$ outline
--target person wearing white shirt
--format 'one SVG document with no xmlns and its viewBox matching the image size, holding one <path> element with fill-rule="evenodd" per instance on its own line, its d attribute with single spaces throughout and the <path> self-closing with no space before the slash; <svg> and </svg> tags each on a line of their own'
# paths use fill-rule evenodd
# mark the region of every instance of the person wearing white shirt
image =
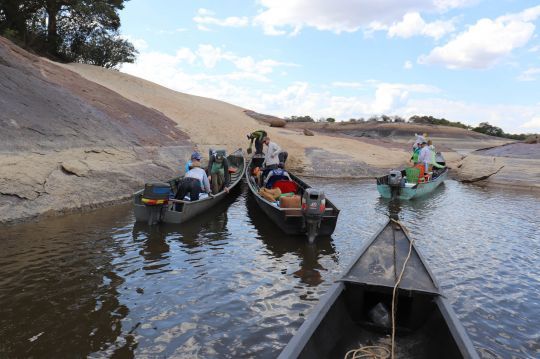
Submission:
<svg viewBox="0 0 540 359">
<path fill-rule="evenodd" d="M 421 149 L 419 154 L 418 161 L 419 163 L 424 164 L 424 170 L 426 174 L 429 172 L 429 166 L 431 162 L 432 158 L 431 154 L 431 150 L 425 141 L 424 140 L 421 144 Z"/>
<path fill-rule="evenodd" d="M 265 137 L 263 142 L 267 147 L 267 149 L 264 160 L 263 165 L 266 169 L 273 169 L 278 168 L 278 166 L 280 162 L 279 157 L 279 153 L 281 152 L 281 148 L 275 143 L 270 141 L 270 137 Z"/>
</svg>

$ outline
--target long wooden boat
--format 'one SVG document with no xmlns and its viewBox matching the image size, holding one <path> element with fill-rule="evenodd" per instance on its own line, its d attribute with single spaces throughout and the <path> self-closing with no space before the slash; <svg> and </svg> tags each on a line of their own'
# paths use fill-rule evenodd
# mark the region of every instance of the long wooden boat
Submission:
<svg viewBox="0 0 540 359">
<path fill-rule="evenodd" d="M 216 194 L 194 201 L 179 200 L 173 199 L 179 183 L 183 176 L 168 180 L 167 182 L 155 184 L 147 184 L 143 190 L 136 192 L 133 196 L 135 218 L 137 222 L 147 222 L 148 224 L 163 223 L 168 223 L 179 224 L 189 220 L 219 203 L 229 195 L 226 191 L 222 191 Z M 227 157 L 230 168 L 236 168 L 235 172 L 231 173 L 231 180 L 229 186 L 229 192 L 240 183 L 244 174 L 246 161 L 241 148 L 228 156 Z M 154 190 L 157 199 L 147 200 L 143 197 Z"/>
<path fill-rule="evenodd" d="M 266 199 L 259 193 L 260 187 L 255 176 L 253 174 L 253 169 L 262 166 L 264 158 L 253 156 L 246 169 L 246 181 L 258 205 L 262 210 L 278 228 L 288 235 L 306 235 L 311 243 L 318 236 L 329 236 L 334 232 L 340 210 L 325 196 L 324 193 L 313 188 L 292 173 L 288 172 L 292 180 L 296 185 L 297 189 L 296 194 L 302 196 L 302 206 L 298 208 L 281 208 L 278 201 L 273 202 Z"/>
<path fill-rule="evenodd" d="M 479 358 L 469 337 L 447 301 L 442 294 L 435 279 L 403 227 L 395 221 L 389 221 L 372 239 L 365 243 L 359 254 L 340 280 L 334 283 L 281 353 L 279 358 L 344 358 L 348 352 L 362 348 L 387 355 L 391 352 L 391 330 L 392 326 L 391 313 L 394 287 L 405 263 L 407 263 L 396 292 L 395 353 L 397 358 L 440 358 L 444 359 L 469 358 Z"/>
</svg>

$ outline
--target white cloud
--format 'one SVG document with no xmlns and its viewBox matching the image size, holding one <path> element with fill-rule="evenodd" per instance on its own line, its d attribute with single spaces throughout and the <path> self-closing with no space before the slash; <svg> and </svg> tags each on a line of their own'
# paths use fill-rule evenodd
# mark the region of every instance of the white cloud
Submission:
<svg viewBox="0 0 540 359">
<path fill-rule="evenodd" d="M 540 68 L 536 67 L 537 68 L 530 68 L 526 70 L 518 76 L 518 80 L 523 81 L 535 81 L 540 75 Z"/>
<path fill-rule="evenodd" d="M 144 39 L 136 38 L 133 37 L 129 35 L 121 35 L 120 37 L 132 43 L 134 46 L 139 52 L 147 49 L 148 48 L 148 44 Z"/>
<path fill-rule="evenodd" d="M 394 23 L 388 28 L 388 37 L 398 37 L 409 38 L 413 36 L 420 35 L 432 37 L 437 40 L 448 33 L 453 32 L 455 28 L 454 24 L 455 20 L 443 21 L 440 20 L 429 23 L 425 22 L 418 12 L 411 12 L 404 15 L 403 18 L 400 22 Z"/>
<path fill-rule="evenodd" d="M 434 1 L 430 0 L 389 0 L 383 1 L 361 0 L 343 0 L 339 1 L 317 0 L 259 0 L 263 10 L 254 18 L 254 23 L 261 26 L 266 35 L 282 35 L 287 34 L 291 28 L 293 33 L 298 33 L 302 27 L 312 27 L 322 31 L 331 31 L 336 33 L 357 31 L 362 28 L 368 28 L 377 23 L 387 26 L 401 19 L 406 13 L 427 11 L 436 12 L 446 11 L 450 9 L 467 5 L 475 0 Z"/>
<path fill-rule="evenodd" d="M 206 9 L 201 9 L 197 10 L 199 15 L 193 18 L 194 22 L 198 24 L 198 28 L 207 31 L 208 27 L 204 25 L 213 25 L 225 27 L 243 27 L 248 26 L 250 20 L 246 17 L 228 17 L 224 19 L 220 19 L 212 16 L 214 13 Z"/>
<path fill-rule="evenodd" d="M 412 62 L 407 60 L 407 61 L 404 63 L 403 68 L 407 70 L 412 69 L 413 65 Z"/>
<path fill-rule="evenodd" d="M 331 83 L 331 86 L 338 88 L 361 88 L 365 86 L 364 84 L 357 82 L 346 82 L 336 81 Z"/>
<path fill-rule="evenodd" d="M 420 57 L 419 62 L 425 64 L 440 64 L 452 69 L 465 68 L 481 69 L 490 67 L 509 54 L 515 49 L 526 45 L 534 33 L 535 25 L 531 22 L 540 16 L 540 6 L 528 9 L 520 13 L 502 16 L 494 20 L 483 18 L 445 45 L 433 49 L 429 55 Z"/>
<path fill-rule="evenodd" d="M 520 126 L 522 128 L 535 131 L 535 133 L 536 133 L 540 132 L 540 117 L 536 117 L 532 119 L 531 120 L 524 123 Z"/>
<path fill-rule="evenodd" d="M 540 110 L 540 104 L 529 106 L 522 106 L 499 104 L 487 104 L 469 103 L 462 101 L 455 101 L 438 98 L 424 98 L 418 99 L 411 99 L 404 107 L 394 110 L 406 117 L 414 115 L 430 115 L 441 118 L 445 118 L 451 121 L 458 121 L 475 126 L 482 122 L 488 122 L 493 125 L 500 127 L 506 132 L 511 133 L 534 132 L 540 132 L 540 128 L 535 120 L 530 120 L 538 117 Z M 525 124 L 528 124 L 527 130 L 524 129 Z"/>
</svg>

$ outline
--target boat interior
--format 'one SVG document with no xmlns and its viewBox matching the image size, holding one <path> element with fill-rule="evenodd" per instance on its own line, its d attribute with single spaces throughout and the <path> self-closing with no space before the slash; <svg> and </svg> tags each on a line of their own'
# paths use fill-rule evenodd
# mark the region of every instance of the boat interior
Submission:
<svg viewBox="0 0 540 359">
<path fill-rule="evenodd" d="M 282 194 L 287 193 L 297 195 L 301 197 L 303 196 L 306 189 L 311 187 L 302 180 L 290 173 L 289 174 L 292 180 L 293 181 L 285 180 L 279 180 L 275 182 L 272 188 L 279 188 Z M 247 178 L 250 186 L 259 194 L 262 187 L 261 169 L 265 157 L 259 157 L 253 156 L 252 160 L 248 169 L 247 168 L 248 174 Z M 289 208 L 284 208 L 280 207 L 280 200 L 273 200 L 264 196 L 261 196 L 275 207 L 284 211 L 286 217 L 296 217 L 300 218 L 303 217 L 300 206 Z M 333 204 L 326 198 L 326 206 L 324 216 L 337 216 L 339 212 Z"/>
<path fill-rule="evenodd" d="M 366 286 L 345 282 L 343 290 L 313 334 L 300 356 L 302 358 L 343 358 L 348 351 L 366 347 L 379 346 L 390 350 L 391 342 L 391 312 L 392 288 Z M 437 296 L 431 293 L 423 293 L 404 291 L 400 291 L 397 302 L 395 352 L 397 358 L 461 358 L 461 354 L 442 315 L 436 300 Z"/>
</svg>

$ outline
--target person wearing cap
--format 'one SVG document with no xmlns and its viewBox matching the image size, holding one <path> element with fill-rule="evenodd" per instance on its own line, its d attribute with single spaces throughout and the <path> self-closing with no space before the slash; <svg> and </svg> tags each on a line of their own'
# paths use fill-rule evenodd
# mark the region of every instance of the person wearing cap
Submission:
<svg viewBox="0 0 540 359">
<path fill-rule="evenodd" d="M 255 148 L 256 150 L 255 155 L 262 155 L 263 153 L 263 143 L 264 139 L 267 135 L 267 132 L 263 130 L 258 130 L 246 135 L 249 141 L 251 139 L 250 144 L 248 150 L 248 154 L 252 152 L 251 148 L 253 144 L 254 141 L 255 143 Z"/>
<path fill-rule="evenodd" d="M 177 199 L 183 200 L 185 196 L 189 193 L 191 202 L 199 199 L 200 193 L 206 193 L 210 194 L 211 192 L 209 180 L 205 170 L 201 168 L 201 162 L 202 156 L 198 152 L 194 152 L 191 156 L 191 164 L 192 168 L 188 171 L 186 173 L 179 183 L 176 198 Z"/>
</svg>

